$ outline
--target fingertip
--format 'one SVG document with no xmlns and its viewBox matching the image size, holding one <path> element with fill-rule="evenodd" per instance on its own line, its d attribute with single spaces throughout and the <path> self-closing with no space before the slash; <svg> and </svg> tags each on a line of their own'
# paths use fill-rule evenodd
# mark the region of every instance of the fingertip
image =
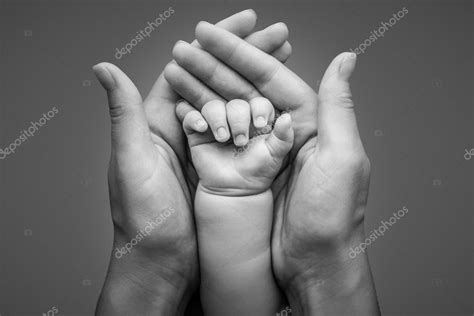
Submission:
<svg viewBox="0 0 474 316">
<path fill-rule="evenodd" d="M 239 107 L 241 106 L 250 107 L 250 103 L 242 99 L 233 99 L 229 101 L 228 101 L 226 105 L 226 107 Z"/>
<path fill-rule="evenodd" d="M 104 62 L 97 64 L 92 67 L 94 73 L 96 77 L 104 88 L 107 90 L 112 90 L 115 86 L 115 81 L 111 73 L 107 67 L 108 63 Z"/>
<path fill-rule="evenodd" d="M 253 125 L 257 128 L 262 128 L 266 126 L 270 123 L 273 123 L 274 112 L 274 108 L 271 102 L 267 98 L 263 97 L 254 97 L 249 102 L 252 113 Z"/>
<path fill-rule="evenodd" d="M 287 59 L 292 53 L 292 46 L 290 42 L 286 41 L 283 45 L 283 47 L 282 45 L 283 50 L 287 56 Z"/>
<path fill-rule="evenodd" d="M 294 139 L 294 133 L 293 129 L 291 125 L 291 116 L 288 114 L 283 114 L 278 118 L 276 122 L 273 130 L 271 136 L 267 138 L 267 145 L 272 155 L 277 158 L 283 158 L 291 149 L 293 145 Z"/>
<path fill-rule="evenodd" d="M 176 111 L 179 112 L 179 110 L 183 109 L 186 110 L 189 108 L 189 104 L 186 100 L 182 99 L 181 99 L 176 102 Z M 185 111 L 184 113 L 188 112 L 189 111 Z"/>
<path fill-rule="evenodd" d="M 287 39 L 289 36 L 289 30 L 287 24 L 283 22 L 277 22 L 279 23 L 275 23 L 273 27 L 277 29 L 275 30 L 278 31 L 281 35 L 283 37 Z"/>
<path fill-rule="evenodd" d="M 280 116 L 279 116 L 275 124 L 279 124 L 281 126 L 287 128 L 291 128 L 292 119 L 290 114 L 288 113 L 284 113 Z"/>
<path fill-rule="evenodd" d="M 287 61 L 291 55 L 292 53 L 292 48 L 291 44 L 287 41 L 286 42 L 274 51 L 272 52 L 272 56 L 273 56 L 278 60 L 283 63 Z"/>
<path fill-rule="evenodd" d="M 275 124 L 274 131 L 275 135 L 277 138 L 286 142 L 293 142 L 294 135 L 291 116 L 289 113 L 283 113 L 277 120 Z"/>
<path fill-rule="evenodd" d="M 227 127 L 222 126 L 218 128 L 217 129 L 214 135 L 217 141 L 223 143 L 223 142 L 227 142 L 230 138 L 231 136 L 229 132 Z"/>
<path fill-rule="evenodd" d="M 178 41 L 177 41 L 173 47 L 172 51 L 172 55 L 174 59 L 179 60 L 182 58 L 185 50 L 189 44 L 187 42 L 180 40 Z"/>
<path fill-rule="evenodd" d="M 196 26 L 195 31 L 195 36 L 198 41 L 199 41 L 200 37 L 202 40 L 202 38 L 205 34 L 212 26 L 213 25 L 208 22 L 204 21 L 200 21 Z"/>
<path fill-rule="evenodd" d="M 183 99 L 181 99 L 176 102 L 175 111 L 176 114 L 179 120 L 183 120 L 184 122 L 184 117 L 185 117 L 187 113 L 186 108 L 187 110 L 187 102 Z"/>
<path fill-rule="evenodd" d="M 178 76 L 179 76 L 180 72 L 180 67 L 174 62 L 170 62 L 165 66 L 164 71 L 164 76 L 166 80 L 171 81 Z"/>
<path fill-rule="evenodd" d="M 345 79 L 349 79 L 355 68 L 357 57 L 356 53 L 350 52 L 346 52 L 339 55 L 341 61 L 339 67 L 339 74 Z"/>
<path fill-rule="evenodd" d="M 186 135 L 190 135 L 194 133 L 202 133 L 207 131 L 208 127 L 207 123 L 200 112 L 195 110 L 184 109 L 186 105 L 181 107 L 181 112 L 183 113 L 178 114 L 178 118 L 184 116 L 182 119 L 183 128 Z M 183 112 L 185 111 L 190 111 L 185 114 Z M 183 104 L 185 103 L 180 103 Z"/>
<path fill-rule="evenodd" d="M 258 116 L 254 121 L 254 125 L 255 127 L 261 129 L 259 128 L 263 128 L 267 125 L 267 121 L 264 116 Z"/>
<path fill-rule="evenodd" d="M 245 146 L 248 142 L 249 140 L 247 135 L 243 134 L 240 134 L 234 137 L 234 144 L 239 147 L 241 147 Z"/>
<path fill-rule="evenodd" d="M 201 117 L 195 123 L 195 125 L 196 131 L 201 132 L 201 133 L 207 131 L 208 127 L 208 125 L 206 121 Z"/>
<path fill-rule="evenodd" d="M 257 14 L 255 10 L 250 8 L 248 9 L 247 9 L 237 13 L 236 15 L 239 15 L 245 23 L 252 25 L 252 29 L 255 25 L 257 20 Z"/>
<path fill-rule="evenodd" d="M 94 72 L 98 71 L 108 63 L 104 62 L 101 62 L 97 64 L 96 63 L 93 67 L 92 65 L 92 69 Z"/>
<path fill-rule="evenodd" d="M 241 12 L 246 12 L 244 13 L 249 14 L 249 16 L 255 20 L 257 20 L 257 14 L 255 10 L 251 8 L 247 9 Z"/>
</svg>

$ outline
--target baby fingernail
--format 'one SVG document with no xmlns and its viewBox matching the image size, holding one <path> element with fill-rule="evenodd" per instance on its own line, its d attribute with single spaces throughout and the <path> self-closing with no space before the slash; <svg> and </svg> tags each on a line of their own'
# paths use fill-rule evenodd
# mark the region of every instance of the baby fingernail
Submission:
<svg viewBox="0 0 474 316">
<path fill-rule="evenodd" d="M 198 129 L 202 129 L 202 128 L 206 127 L 206 124 L 204 120 L 200 119 L 196 122 L 196 125 Z"/>
<path fill-rule="evenodd" d="M 266 119 L 262 116 L 260 116 L 256 118 L 255 123 L 256 127 L 264 127 L 266 124 Z"/>
<path fill-rule="evenodd" d="M 223 139 L 227 137 L 227 132 L 225 128 L 223 127 L 221 127 L 217 129 L 217 136 L 219 139 Z"/>
<path fill-rule="evenodd" d="M 246 145 L 245 144 L 247 140 L 246 136 L 242 134 L 236 136 L 234 141 L 235 145 L 240 146 Z"/>
</svg>

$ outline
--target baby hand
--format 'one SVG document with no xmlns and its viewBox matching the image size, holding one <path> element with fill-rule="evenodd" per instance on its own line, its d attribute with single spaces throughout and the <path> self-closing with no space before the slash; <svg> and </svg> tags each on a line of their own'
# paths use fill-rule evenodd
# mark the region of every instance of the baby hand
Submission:
<svg viewBox="0 0 474 316">
<path fill-rule="evenodd" d="M 290 114 L 283 114 L 276 121 L 272 130 L 267 124 L 273 122 L 274 118 L 273 105 L 265 98 L 259 97 L 252 99 L 249 103 L 243 100 L 235 99 L 226 104 L 219 100 L 214 100 L 205 104 L 200 112 L 185 101 L 178 103 L 176 110 L 177 116 L 183 123 L 183 128 L 187 137 L 193 163 L 200 180 L 200 184 L 203 189 L 215 194 L 236 196 L 258 194 L 268 189 L 281 167 L 284 159 L 293 146 L 294 136 Z M 251 119 L 258 134 L 249 140 L 249 132 Z M 232 136 L 233 142 L 229 142 L 230 136 Z M 241 152 L 242 146 L 245 148 L 245 152 Z M 267 134 L 261 132 L 267 130 Z"/>
</svg>

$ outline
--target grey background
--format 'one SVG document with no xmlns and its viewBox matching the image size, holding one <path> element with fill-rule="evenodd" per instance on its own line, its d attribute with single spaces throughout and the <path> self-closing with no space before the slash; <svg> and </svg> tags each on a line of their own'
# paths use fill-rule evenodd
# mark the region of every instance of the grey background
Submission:
<svg viewBox="0 0 474 316">
<path fill-rule="evenodd" d="M 60 315 L 92 315 L 104 279 L 111 250 L 112 230 L 107 191 L 106 171 L 110 148 L 108 111 L 104 92 L 92 75 L 91 66 L 100 61 L 109 61 L 117 64 L 133 79 L 145 96 L 169 59 L 172 46 L 179 39 L 190 41 L 193 37 L 194 25 L 201 20 L 213 22 L 243 9 L 254 8 L 259 15 L 259 28 L 278 21 L 287 22 L 294 51 L 287 65 L 315 88 L 334 55 L 356 47 L 377 27 L 405 6 L 409 13 L 358 57 L 358 63 L 352 86 L 361 134 L 373 167 L 366 231 L 375 229 L 395 211 L 406 206 L 410 211 L 383 236 L 378 238 L 368 249 L 382 311 L 386 315 L 473 315 L 473 160 L 464 160 L 465 149 L 474 148 L 473 131 L 473 2 L 450 1 L 370 2 L 337 1 L 245 2 L 217 1 L 212 2 L 140 1 L 2 1 L 0 7 L 1 48 L 0 147 L 6 147 L 26 128 L 54 106 L 58 107 L 59 113 L 7 158 L 0 161 L 0 315 L 40 315 L 56 305 Z M 131 40 L 136 33 L 172 5 L 176 12 L 146 39 L 120 60 L 114 58 L 115 50 Z"/>
</svg>

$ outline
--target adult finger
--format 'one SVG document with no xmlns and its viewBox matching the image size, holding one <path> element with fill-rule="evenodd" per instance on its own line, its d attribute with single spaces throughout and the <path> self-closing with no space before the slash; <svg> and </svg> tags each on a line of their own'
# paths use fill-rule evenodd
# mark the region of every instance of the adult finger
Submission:
<svg viewBox="0 0 474 316">
<path fill-rule="evenodd" d="M 287 41 L 280 47 L 271 53 L 271 55 L 281 62 L 283 63 L 287 61 L 290 56 L 292 52 L 292 48 L 291 44 Z"/>
<path fill-rule="evenodd" d="M 288 28 L 285 23 L 280 22 L 269 26 L 263 30 L 255 32 L 246 37 L 245 41 L 261 50 L 270 54 L 280 61 L 284 62 L 288 59 L 291 54 L 291 46 L 288 41 L 289 33 Z"/>
<path fill-rule="evenodd" d="M 179 65 L 174 62 L 171 62 L 165 67 L 164 76 L 171 86 L 181 97 L 185 99 L 198 109 L 200 109 L 208 102 L 212 100 L 223 100 L 223 98 L 215 93 L 195 77 Z"/>
<path fill-rule="evenodd" d="M 242 38 L 256 47 L 274 56 L 282 62 L 285 62 L 291 54 L 291 48 L 289 51 L 287 46 L 291 47 L 287 40 L 288 38 L 288 27 L 283 23 L 276 23 L 260 31 L 250 34 L 255 27 L 257 18 L 256 12 L 251 9 L 247 9 L 231 16 L 217 23 L 216 26 L 226 30 Z M 190 44 L 196 47 L 200 47 L 199 42 L 195 40 Z"/>
<path fill-rule="evenodd" d="M 204 50 L 197 48 L 183 41 L 178 41 L 173 49 L 173 56 L 177 63 L 210 89 L 214 91 L 226 100 L 239 99 L 249 100 L 260 95 L 255 88 L 255 87 L 233 70 L 224 64 L 216 58 Z M 194 104 L 198 107 L 210 100 L 202 100 L 203 104 Z M 176 78 L 170 78 L 167 74 L 166 78 L 173 80 Z M 210 91 L 206 94 L 211 95 Z M 189 82 L 192 90 L 191 82 Z M 186 100 L 186 96 L 182 95 Z"/>
<path fill-rule="evenodd" d="M 252 9 L 247 9 L 242 11 L 228 17 L 227 18 L 216 23 L 216 26 L 226 30 L 234 34 L 239 37 L 246 37 L 252 32 L 255 27 L 257 19 L 257 13 Z M 191 43 L 199 47 L 199 43 L 195 40 Z"/>
<path fill-rule="evenodd" d="M 173 49 L 173 56 L 178 64 L 193 75 L 212 90 L 227 100 L 238 99 L 248 100 L 260 95 L 255 88 L 255 87 L 233 70 L 228 67 L 212 55 L 201 49 L 183 41 L 178 41 Z M 286 59 L 291 52 L 291 46 L 287 45 L 283 45 L 288 37 L 288 29 L 284 23 L 276 23 L 261 31 L 252 34 L 245 39 L 256 47 L 266 52 L 270 52 L 279 47 L 283 49 L 277 49 L 281 58 Z M 187 92 L 186 90 L 197 90 L 201 95 L 204 88 L 197 80 L 188 80 L 189 85 L 187 89 L 180 87 L 173 87 L 177 90 Z M 182 83 L 186 81 L 179 78 L 175 78 L 167 77 L 168 82 L 169 81 Z M 198 109 L 212 99 L 203 99 L 200 104 L 193 103 Z M 167 75 L 173 74 L 181 77 L 180 73 L 174 72 Z M 190 99 L 185 95 L 181 94 L 186 99 Z M 191 85 L 193 81 L 197 86 Z M 211 95 L 210 91 L 205 94 Z M 190 79 L 188 75 L 186 78 Z"/>
<path fill-rule="evenodd" d="M 304 104 L 305 99 L 312 90 L 304 81 L 273 57 L 267 54 L 236 36 L 226 31 L 206 22 L 200 22 L 196 28 L 196 37 L 203 48 L 239 73 L 246 78 L 279 109 L 281 110 L 288 106 L 292 106 L 292 110 Z M 290 104 L 287 102 L 290 98 L 294 103 Z"/>
<path fill-rule="evenodd" d="M 166 125 L 155 123 L 170 119 L 169 114 L 174 112 L 175 103 L 179 97 L 164 77 L 163 72 L 157 80 L 151 89 L 144 103 L 147 110 L 147 115 L 153 124 L 150 124 L 157 127 L 155 132 L 162 134 L 167 139 L 173 139 L 175 132 L 170 130 L 170 128 L 164 129 L 159 127 Z M 257 18 L 255 11 L 251 9 L 247 9 L 232 15 L 216 23 L 217 26 L 241 37 L 246 37 L 252 32 L 255 26 Z M 200 47 L 196 40 L 191 44 Z"/>
</svg>

